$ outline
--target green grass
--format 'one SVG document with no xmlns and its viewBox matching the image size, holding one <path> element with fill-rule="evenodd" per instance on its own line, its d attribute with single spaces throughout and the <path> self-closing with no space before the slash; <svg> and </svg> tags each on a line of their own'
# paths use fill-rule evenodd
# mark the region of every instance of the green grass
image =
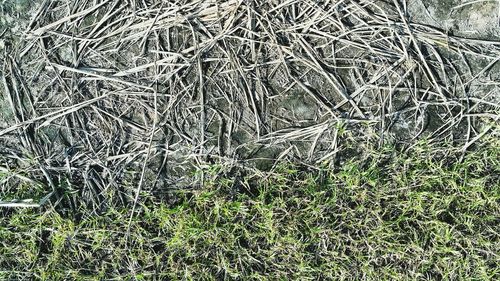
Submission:
<svg viewBox="0 0 500 281">
<path fill-rule="evenodd" d="M 144 198 L 129 226 L 130 208 L 112 208 L 97 214 L 91 210 L 81 210 L 83 216 L 79 220 L 48 207 L 43 210 L 5 210 L 0 222 L 0 280 L 299 280 L 498 280 L 500 276 L 499 252 L 500 148 L 498 140 L 490 139 L 459 161 L 459 155 L 422 144 L 408 152 L 386 149 L 365 160 L 353 160 L 343 164 L 340 169 L 309 170 L 289 164 L 280 166 L 266 177 L 248 176 L 239 181 L 227 177 L 207 182 L 201 190 L 177 193 L 175 203 L 168 204 L 151 197 Z M 129 240 L 126 234 L 130 226 Z"/>
</svg>

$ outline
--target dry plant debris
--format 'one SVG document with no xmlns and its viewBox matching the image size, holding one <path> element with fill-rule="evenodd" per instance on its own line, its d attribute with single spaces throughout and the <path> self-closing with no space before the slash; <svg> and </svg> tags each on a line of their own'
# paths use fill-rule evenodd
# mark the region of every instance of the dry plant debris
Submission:
<svg viewBox="0 0 500 281">
<path fill-rule="evenodd" d="M 2 75 L 4 98 L 9 105 L 12 119 L 2 121 L 0 132 L 0 168 L 11 175 L 2 181 L 2 194 L 8 194 L 23 183 L 42 188 L 42 195 L 66 193 L 73 194 L 97 209 L 109 203 L 137 203 L 143 192 L 165 192 L 182 188 L 192 188 L 205 179 L 204 168 L 211 164 L 220 164 L 228 171 L 274 167 L 279 160 L 291 160 L 313 165 L 332 159 L 347 159 L 360 153 L 346 148 L 344 129 L 350 130 L 350 138 L 375 142 L 381 147 L 388 143 L 410 146 L 422 138 L 435 142 L 451 142 L 464 152 L 486 134 L 490 134 L 499 118 L 499 76 L 500 42 L 460 37 L 412 20 L 404 1 L 306 0 L 270 1 L 214 0 L 143 1 L 80 0 L 76 1 L 43 1 L 19 44 L 5 47 Z M 20 206 L 32 205 L 28 202 L 18 202 Z"/>
</svg>

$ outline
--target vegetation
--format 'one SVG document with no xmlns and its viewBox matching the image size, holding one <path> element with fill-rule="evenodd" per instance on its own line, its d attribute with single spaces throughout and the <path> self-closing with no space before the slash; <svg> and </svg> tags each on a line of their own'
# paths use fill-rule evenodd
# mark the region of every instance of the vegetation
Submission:
<svg viewBox="0 0 500 281">
<path fill-rule="evenodd" d="M 149 197 L 139 206 L 131 219 L 131 209 L 79 210 L 82 216 L 62 215 L 53 205 L 43 209 L 5 210 L 0 222 L 0 275 L 3 280 L 17 279 L 66 280 L 373 280 L 497 280 L 500 276 L 499 255 L 500 146 L 498 139 L 491 139 L 477 146 L 475 152 L 468 154 L 460 161 L 458 154 L 439 155 L 439 151 L 449 153 L 450 149 L 439 150 L 426 144 L 420 144 L 405 152 L 387 148 L 381 152 L 373 151 L 369 159 L 349 161 L 336 169 L 311 169 L 284 164 L 263 175 L 246 175 L 240 179 L 220 177 L 206 182 L 202 188 L 179 192 L 171 204 Z M 216 175 L 219 167 L 211 167 L 206 176 Z"/>
<path fill-rule="evenodd" d="M 496 9 L 496 3 L 448 1 L 376 1 L 162 0 L 124 1 L 117 0 L 31 1 L 0 0 L 0 280 L 500 280 L 500 156 L 499 124 L 500 46 L 495 17 L 477 18 Z M 437 24 L 424 21 L 435 16 L 444 19 Z"/>
</svg>

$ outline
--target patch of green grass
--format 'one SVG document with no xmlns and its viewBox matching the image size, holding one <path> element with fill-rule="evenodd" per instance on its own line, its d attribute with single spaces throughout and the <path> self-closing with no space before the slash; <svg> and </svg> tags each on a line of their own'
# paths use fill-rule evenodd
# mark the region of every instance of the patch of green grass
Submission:
<svg viewBox="0 0 500 281">
<path fill-rule="evenodd" d="M 0 218 L 0 279 L 53 280 L 388 280 L 496 280 L 500 278 L 499 259 L 500 169 L 499 140 L 489 139 L 459 161 L 460 157 L 446 150 L 422 144 L 407 152 L 385 149 L 364 160 L 350 160 L 337 170 L 309 170 L 293 165 L 281 165 L 265 177 L 248 176 L 239 182 L 231 177 L 210 181 L 200 190 L 179 192 L 177 203 L 169 205 L 152 198 L 146 198 L 129 224 L 130 208 L 111 208 L 97 215 L 89 210 L 82 210 L 83 217 L 79 220 L 64 217 L 51 207 L 39 212 L 34 210 L 8 211 Z M 221 167 L 215 167 L 207 173 L 216 173 Z"/>
</svg>

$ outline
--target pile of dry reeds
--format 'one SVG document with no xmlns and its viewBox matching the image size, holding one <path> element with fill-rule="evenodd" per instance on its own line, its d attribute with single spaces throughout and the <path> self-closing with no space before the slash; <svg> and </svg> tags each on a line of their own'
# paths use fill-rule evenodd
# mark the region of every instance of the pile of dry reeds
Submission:
<svg viewBox="0 0 500 281">
<path fill-rule="evenodd" d="M 352 128 L 352 136 L 377 141 L 379 146 L 389 142 L 411 142 L 423 137 L 457 142 L 458 148 L 465 150 L 488 130 L 478 125 L 498 121 L 498 73 L 493 72 L 500 57 L 500 42 L 468 39 L 450 35 L 433 27 L 411 22 L 404 6 L 397 1 L 315 0 L 264 1 L 238 0 L 193 0 L 159 1 L 77 0 L 73 1 L 44 1 L 30 24 L 21 44 L 9 50 L 3 65 L 4 98 L 10 105 L 12 117 L 0 130 L 1 167 L 9 176 L 2 181 L 4 195 L 25 181 L 54 190 L 58 199 L 64 193 L 75 206 L 84 202 L 98 209 L 109 203 L 137 202 L 141 194 L 164 193 L 177 188 L 190 188 L 208 164 L 221 164 L 228 169 L 256 166 L 249 159 L 293 159 L 313 165 L 337 157 L 342 151 L 342 129 Z"/>
</svg>

